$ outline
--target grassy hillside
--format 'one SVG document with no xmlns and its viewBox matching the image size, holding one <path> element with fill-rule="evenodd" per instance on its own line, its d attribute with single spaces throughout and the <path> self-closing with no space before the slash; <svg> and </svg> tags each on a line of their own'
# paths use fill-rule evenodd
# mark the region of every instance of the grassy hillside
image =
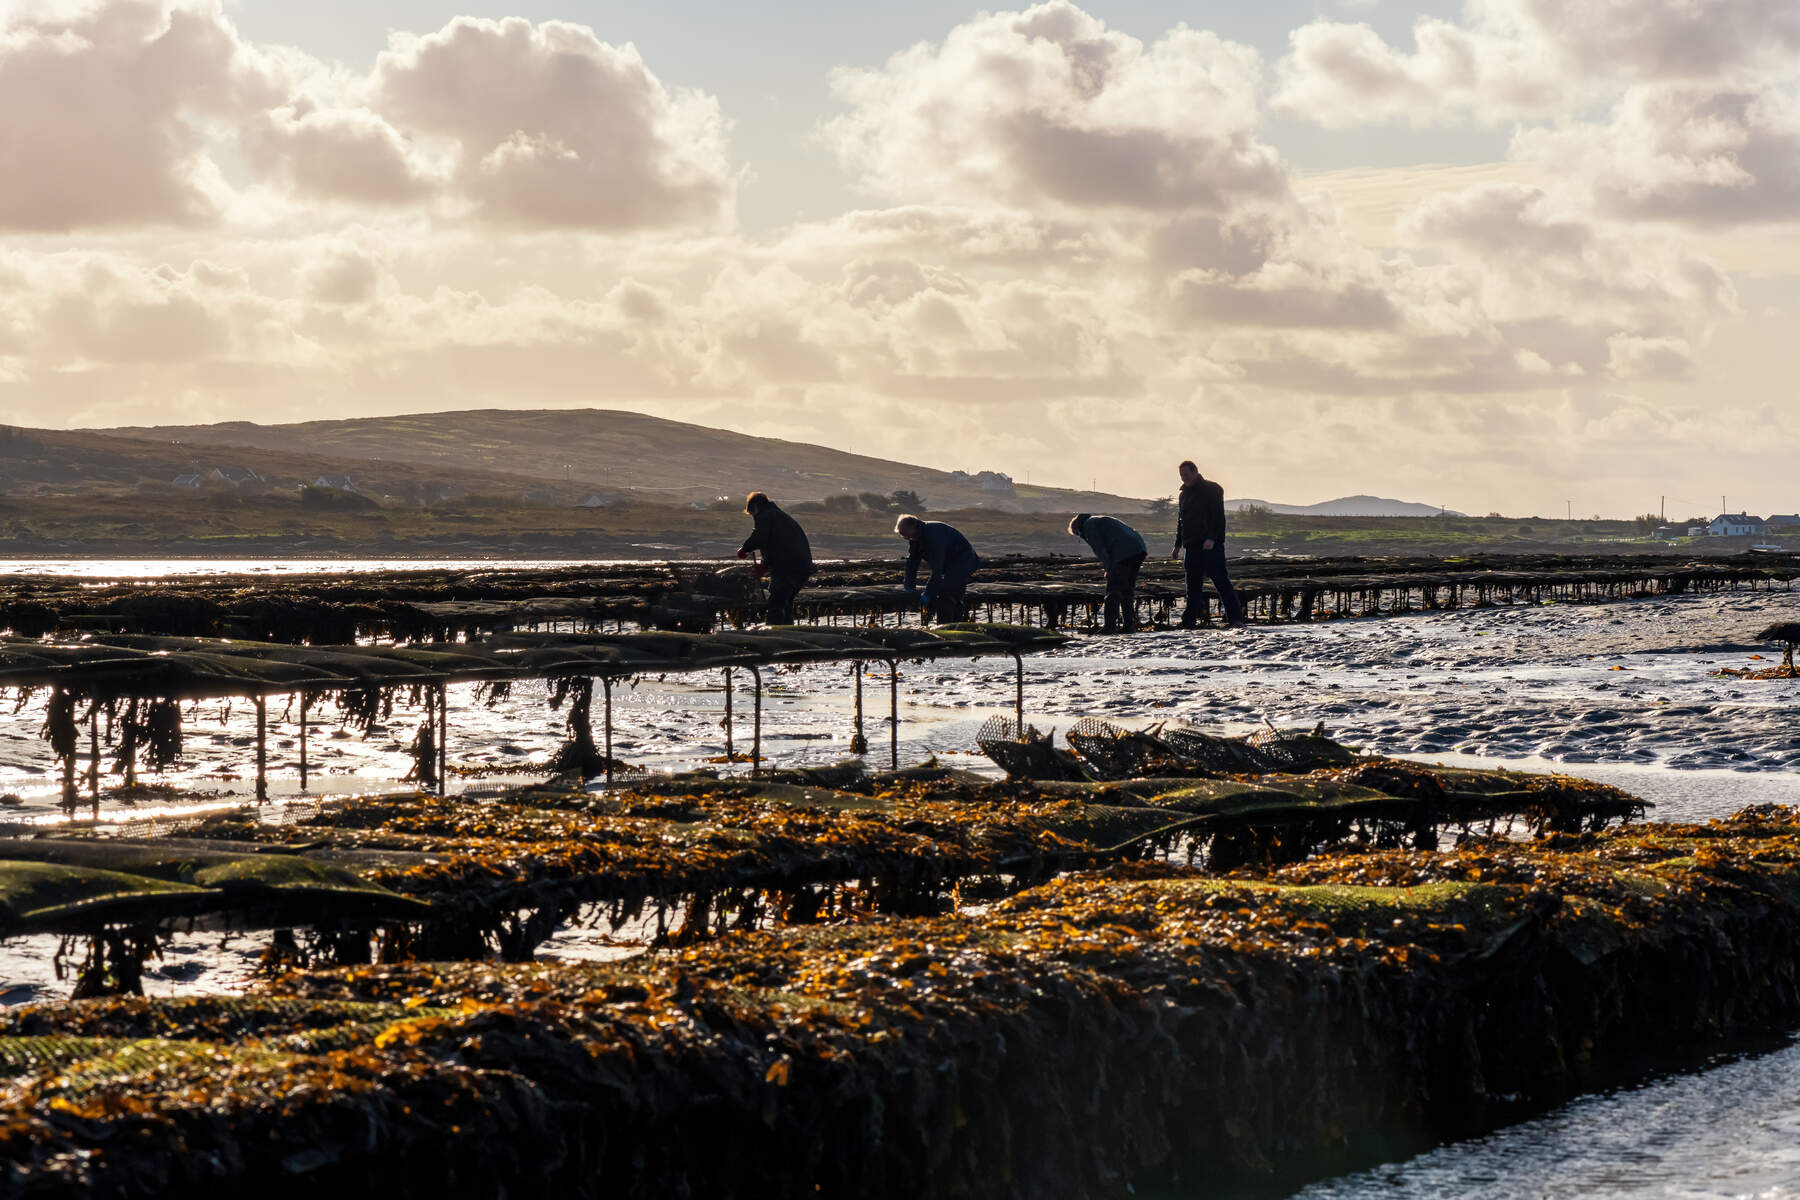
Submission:
<svg viewBox="0 0 1800 1200">
<path fill-rule="evenodd" d="M 1141 511 L 1143 502 L 1054 489 L 1021 487 L 1012 493 L 984 491 L 978 484 L 943 471 L 801 443 L 757 437 L 618 410 L 576 410 L 478 410 L 266 426 L 240 422 L 200 426 L 144 427 L 104 431 L 137 439 L 178 441 L 187 446 L 251 447 L 349 462 L 372 459 L 509 476 L 538 487 L 632 492 L 679 502 L 706 501 L 762 488 L 785 504 L 842 493 L 915 491 L 934 509 L 982 506 L 1048 511 Z"/>
<path fill-rule="evenodd" d="M 511 475 L 445 464 L 435 466 L 376 459 L 345 459 L 318 452 L 252 448 L 164 438 L 136 438 L 91 431 L 52 431 L 0 426 L 0 496 L 67 495 L 105 496 L 145 489 L 167 488 L 179 475 L 200 475 L 200 492 L 293 491 L 324 476 L 351 477 L 360 493 L 385 502 L 416 503 L 450 492 L 476 492 L 513 496 L 537 484 Z M 216 468 L 239 476 L 245 469 L 254 470 L 263 480 L 242 485 L 211 477 Z"/>
</svg>

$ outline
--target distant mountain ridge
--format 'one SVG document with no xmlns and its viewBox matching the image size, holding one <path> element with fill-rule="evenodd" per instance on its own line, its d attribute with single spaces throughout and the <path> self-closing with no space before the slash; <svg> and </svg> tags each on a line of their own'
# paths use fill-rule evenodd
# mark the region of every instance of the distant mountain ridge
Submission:
<svg viewBox="0 0 1800 1200">
<path fill-rule="evenodd" d="M 639 499 L 699 503 L 765 489 L 779 503 L 818 500 L 844 493 L 914 491 L 929 510 L 983 507 L 1021 511 L 1142 511 L 1146 501 L 1106 494 L 1017 484 L 997 472 L 946 471 L 808 444 L 755 436 L 615 409 L 525 410 L 485 409 L 269 425 L 241 422 L 186 426 L 129 427 L 91 432 L 123 438 L 217 448 L 234 447 L 326 457 L 346 465 L 359 461 L 401 463 L 438 472 L 472 471 L 489 480 L 507 474 L 526 486 L 566 493 L 635 494 Z"/>
<path fill-rule="evenodd" d="M 1247 508 L 1261 508 L 1277 514 L 1354 517 L 1397 517 L 1446 515 L 1459 517 L 1465 514 L 1437 506 L 1360 494 L 1307 505 L 1288 505 L 1257 499 L 1227 499 L 1224 504 L 1228 511 L 1241 511 Z"/>
</svg>

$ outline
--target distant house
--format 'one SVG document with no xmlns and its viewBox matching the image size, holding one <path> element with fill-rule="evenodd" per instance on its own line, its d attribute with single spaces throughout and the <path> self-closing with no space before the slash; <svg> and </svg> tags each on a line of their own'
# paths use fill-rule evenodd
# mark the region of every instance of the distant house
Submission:
<svg viewBox="0 0 1800 1200">
<path fill-rule="evenodd" d="M 350 492 L 356 490 L 351 478 L 347 476 L 335 476 L 321 475 L 310 485 L 315 488 L 327 489 Z"/>
<path fill-rule="evenodd" d="M 172 485 L 178 487 L 197 489 L 202 485 L 201 475 L 194 473 L 175 476 L 171 481 Z"/>
<path fill-rule="evenodd" d="M 1736 514 L 1722 514 L 1714 519 L 1707 527 L 1707 533 L 1711 536 L 1755 536 L 1767 533 L 1767 526 L 1762 519 L 1743 513 Z"/>
<path fill-rule="evenodd" d="M 263 483 L 265 479 L 254 469 L 246 467 L 215 467 L 208 475 L 209 479 L 238 486 Z"/>
<path fill-rule="evenodd" d="M 1687 528 L 1687 536 L 1692 537 L 1699 537 L 1706 536 L 1708 532 L 1708 527 L 1704 525 L 1694 525 Z"/>
<path fill-rule="evenodd" d="M 1776 514 L 1767 519 L 1767 531 L 1771 533 L 1800 531 L 1800 514 Z"/>
<path fill-rule="evenodd" d="M 1666 540 L 1683 536 L 1683 531 L 1676 527 L 1664 525 L 1656 528 L 1651 536 L 1656 540 Z"/>
<path fill-rule="evenodd" d="M 983 492 L 990 492 L 1010 494 L 1015 490 L 1014 480 L 1007 474 L 995 471 L 982 471 L 971 473 L 959 470 L 954 470 L 949 473 L 951 478 L 960 482 L 975 483 Z"/>
<path fill-rule="evenodd" d="M 579 500 L 576 507 L 593 509 L 609 507 L 616 503 L 615 498 L 601 493 L 590 493 Z"/>
</svg>

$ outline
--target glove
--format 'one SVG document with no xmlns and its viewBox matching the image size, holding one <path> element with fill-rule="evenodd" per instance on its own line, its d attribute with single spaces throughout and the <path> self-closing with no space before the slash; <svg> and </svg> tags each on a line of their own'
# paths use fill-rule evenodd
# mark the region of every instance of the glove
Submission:
<svg viewBox="0 0 1800 1200">
<path fill-rule="evenodd" d="M 935 606 L 935 595 L 928 589 L 919 599 L 920 607 L 930 609 Z"/>
<path fill-rule="evenodd" d="M 736 557 L 741 560 L 748 558 L 748 552 L 742 549 L 736 552 Z"/>
</svg>

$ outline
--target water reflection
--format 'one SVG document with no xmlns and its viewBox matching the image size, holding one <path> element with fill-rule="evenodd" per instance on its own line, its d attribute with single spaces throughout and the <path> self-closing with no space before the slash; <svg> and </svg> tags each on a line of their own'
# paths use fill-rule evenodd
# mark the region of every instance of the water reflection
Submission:
<svg viewBox="0 0 1800 1200">
<path fill-rule="evenodd" d="M 1339 1200 L 1377 1196 L 1386 1199 L 1457 1197 L 1479 1200 L 1524 1197 L 1589 1197 L 1782 1200 L 1800 1196 L 1800 1045 L 1790 1043 L 1777 1051 L 1724 1063 L 1702 1072 L 1662 1078 L 1638 1087 L 1581 1098 L 1546 1116 L 1394 1164 L 1316 1184 L 1295 1194 L 1305 1200 Z"/>
</svg>

